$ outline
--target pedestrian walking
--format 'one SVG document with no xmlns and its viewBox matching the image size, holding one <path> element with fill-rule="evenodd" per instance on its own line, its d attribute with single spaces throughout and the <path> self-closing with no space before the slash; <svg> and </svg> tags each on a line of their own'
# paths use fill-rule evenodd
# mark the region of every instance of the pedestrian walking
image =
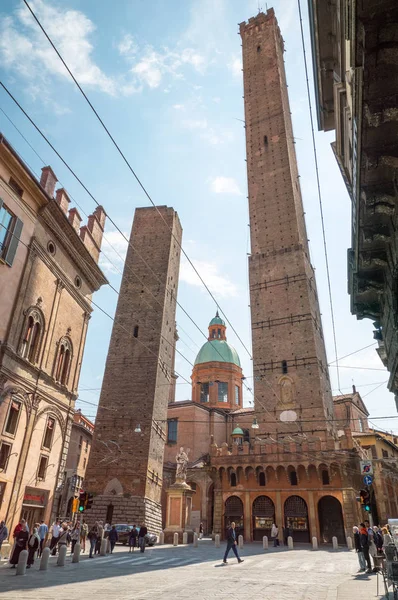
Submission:
<svg viewBox="0 0 398 600">
<path fill-rule="evenodd" d="M 361 523 L 359 531 L 360 537 L 360 543 L 367 566 L 367 573 L 372 572 L 372 568 L 370 559 L 369 548 L 370 545 L 368 531 L 364 523 Z"/>
<path fill-rule="evenodd" d="M 12 553 L 10 560 L 11 568 L 15 568 L 15 567 L 18 562 L 21 551 L 26 549 L 27 543 L 29 538 L 29 534 L 27 528 L 26 522 L 22 523 L 23 519 L 20 523 L 21 527 L 18 531 L 14 537 L 15 544 Z"/>
<path fill-rule="evenodd" d="M 244 561 L 239 556 L 237 549 L 236 533 L 235 526 L 235 522 L 232 522 L 230 526 L 227 531 L 227 545 L 223 560 L 223 564 L 227 564 L 228 555 L 231 549 L 232 549 L 238 561 L 238 563 L 242 563 Z"/>
<path fill-rule="evenodd" d="M 391 535 L 387 526 L 385 526 L 382 528 L 383 540 L 383 548 L 391 544 L 394 544 L 393 538 Z"/>
<path fill-rule="evenodd" d="M 98 523 L 96 522 L 95 524 L 90 530 L 87 537 L 88 537 L 90 543 L 90 547 L 89 558 L 93 558 L 93 552 L 95 552 L 96 543 L 98 538 Z"/>
<path fill-rule="evenodd" d="M 134 549 L 137 545 L 137 540 L 138 534 L 137 529 L 135 525 L 134 524 L 129 534 L 129 552 L 134 552 Z"/>
<path fill-rule="evenodd" d="M 8 537 L 8 529 L 4 520 L 0 521 L 0 549 L 1 551 L 2 544 Z"/>
<path fill-rule="evenodd" d="M 271 529 L 271 539 L 273 539 L 273 545 L 274 547 L 278 547 L 279 545 L 279 530 L 276 524 L 274 522 Z"/>
<path fill-rule="evenodd" d="M 48 535 L 48 527 L 45 523 L 43 519 L 38 528 L 37 532 L 40 540 L 38 552 L 38 557 L 41 557 L 43 551 L 44 545 Z"/>
<path fill-rule="evenodd" d="M 97 524 L 98 532 L 98 536 L 96 541 L 95 550 L 95 554 L 100 554 L 101 544 L 103 538 L 104 532 L 103 522 L 102 521 L 98 521 Z"/>
<path fill-rule="evenodd" d="M 78 541 L 80 541 L 81 534 L 80 527 L 80 523 L 81 522 L 77 521 L 72 529 L 70 533 L 71 543 L 71 554 L 73 554 L 75 546 Z"/>
<path fill-rule="evenodd" d="M 145 552 L 146 538 L 145 536 L 147 535 L 148 531 L 145 525 L 146 524 L 142 524 L 139 531 L 138 536 L 138 544 L 141 552 L 143 553 Z"/>
<path fill-rule="evenodd" d="M 52 536 L 51 538 L 50 545 L 51 554 L 54 556 L 56 555 L 56 551 L 58 540 L 61 530 L 61 524 L 60 519 L 56 519 L 51 528 L 51 532 Z"/>
<path fill-rule="evenodd" d="M 25 529 L 29 534 L 29 527 L 25 519 L 21 519 L 20 521 L 14 529 L 13 534 L 14 541 L 19 532 L 25 527 Z"/>
<path fill-rule="evenodd" d="M 360 572 L 364 572 L 366 569 L 366 563 L 364 555 L 362 545 L 361 547 L 359 528 L 355 526 L 353 528 L 354 542 L 354 546 L 357 553 L 360 568 Z"/>
<path fill-rule="evenodd" d="M 28 551 L 27 568 L 31 568 L 34 563 L 35 555 L 36 551 L 40 549 L 40 539 L 37 527 L 34 527 L 28 541 Z"/>
<path fill-rule="evenodd" d="M 85 520 L 83 520 L 83 522 L 81 526 L 80 537 L 80 542 L 82 550 L 82 552 L 85 552 L 86 548 L 86 539 L 88 535 L 88 526 Z"/>
<path fill-rule="evenodd" d="M 199 528 L 199 539 L 203 539 L 204 530 L 203 525 L 203 524 L 201 521 Z"/>
<path fill-rule="evenodd" d="M 108 538 L 110 543 L 110 551 L 112 554 L 116 543 L 118 540 L 118 534 L 115 526 L 111 526 L 111 528 L 108 534 Z"/>
<path fill-rule="evenodd" d="M 63 522 L 61 526 L 60 532 L 57 543 L 58 545 L 58 553 L 62 545 L 66 546 L 68 545 L 70 537 L 69 531 L 67 523 Z"/>
</svg>

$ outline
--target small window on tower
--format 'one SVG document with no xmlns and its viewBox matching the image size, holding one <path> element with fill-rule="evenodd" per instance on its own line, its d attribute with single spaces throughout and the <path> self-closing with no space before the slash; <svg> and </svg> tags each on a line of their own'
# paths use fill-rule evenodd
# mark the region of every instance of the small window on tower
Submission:
<svg viewBox="0 0 398 600">
<path fill-rule="evenodd" d="M 266 485 L 265 474 L 264 472 L 260 472 L 259 475 L 259 486 L 264 486 Z"/>
<path fill-rule="evenodd" d="M 257 52 L 260 52 L 261 50 L 261 46 L 259 46 L 261 45 L 257 46 Z"/>
<path fill-rule="evenodd" d="M 282 362 L 282 372 L 283 374 L 287 374 L 288 373 L 288 369 L 287 362 L 288 361 L 284 360 Z"/>
<path fill-rule="evenodd" d="M 268 144 L 268 139 L 266 135 L 264 135 L 264 145 L 267 146 Z"/>
<path fill-rule="evenodd" d="M 136 338 L 138 338 L 138 335 L 139 327 L 137 324 L 134 328 L 133 336 Z"/>
<path fill-rule="evenodd" d="M 218 338 L 221 338 L 221 329 L 218 329 L 218 333 L 217 331 L 218 335 Z"/>
</svg>

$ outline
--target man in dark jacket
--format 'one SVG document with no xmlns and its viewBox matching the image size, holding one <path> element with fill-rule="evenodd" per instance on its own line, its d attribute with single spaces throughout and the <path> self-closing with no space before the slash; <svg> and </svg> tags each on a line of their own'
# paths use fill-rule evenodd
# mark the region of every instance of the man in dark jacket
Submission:
<svg viewBox="0 0 398 600">
<path fill-rule="evenodd" d="M 146 536 L 148 532 L 147 527 L 143 524 L 142 524 L 139 531 L 138 536 L 138 544 L 142 553 L 145 551 L 146 539 L 145 535 Z"/>
<path fill-rule="evenodd" d="M 237 546 L 235 526 L 235 522 L 232 522 L 230 526 L 227 531 L 227 545 L 226 550 L 224 556 L 223 563 L 226 564 L 228 555 L 231 549 L 232 549 L 238 561 L 238 563 L 242 563 L 244 561 L 239 556 L 237 550 Z"/>
<path fill-rule="evenodd" d="M 368 569 L 367 572 L 372 572 L 372 568 L 370 559 L 369 550 L 369 539 L 368 532 L 366 528 L 364 523 L 361 523 L 359 532 L 360 534 L 360 545 L 362 548 L 363 554 L 367 564 Z"/>
<path fill-rule="evenodd" d="M 118 540 L 118 535 L 115 525 L 114 527 L 114 524 L 109 532 L 108 537 L 110 544 L 110 552 L 113 553 L 113 552 L 115 545 Z"/>
</svg>

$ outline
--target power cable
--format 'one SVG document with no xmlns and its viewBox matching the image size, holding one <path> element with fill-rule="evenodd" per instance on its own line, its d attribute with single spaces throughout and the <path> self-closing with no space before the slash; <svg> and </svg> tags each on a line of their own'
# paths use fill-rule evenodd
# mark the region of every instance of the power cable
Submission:
<svg viewBox="0 0 398 600">
<path fill-rule="evenodd" d="M 371 347 L 375 346 L 378 343 L 376 342 L 373 343 L 368 345 L 350 353 L 338 359 L 340 361 L 346 358 L 362 351 Z M 331 366 L 335 361 L 330 361 L 328 365 L 329 366 Z"/>
</svg>

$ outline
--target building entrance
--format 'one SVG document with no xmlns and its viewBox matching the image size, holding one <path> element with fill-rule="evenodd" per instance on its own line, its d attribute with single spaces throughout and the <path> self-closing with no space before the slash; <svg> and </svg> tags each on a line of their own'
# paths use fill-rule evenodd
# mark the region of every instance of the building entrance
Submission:
<svg viewBox="0 0 398 600">
<path fill-rule="evenodd" d="M 341 505 L 338 499 L 332 496 L 325 496 L 320 499 L 318 505 L 318 512 L 320 529 L 321 543 L 332 543 L 332 537 L 336 536 L 338 540 L 338 543 L 344 545 L 346 542 L 343 517 Z"/>
<path fill-rule="evenodd" d="M 26 487 L 24 495 L 20 519 L 25 519 L 28 524 L 30 532 L 35 524 L 44 519 L 45 511 L 47 506 L 48 492 L 49 491 L 35 488 Z"/>
<path fill-rule="evenodd" d="M 290 529 L 290 534 L 295 542 L 310 542 L 310 535 L 308 521 L 308 510 L 307 505 L 304 499 L 298 496 L 291 496 L 285 501 L 284 510 L 285 526 Z"/>
<path fill-rule="evenodd" d="M 252 509 L 253 531 L 253 541 L 261 541 L 264 536 L 270 537 L 272 525 L 275 519 L 275 509 L 273 501 L 268 496 L 259 496 L 254 500 Z"/>
<path fill-rule="evenodd" d="M 232 496 L 226 499 L 225 506 L 225 521 L 224 536 L 225 538 L 226 531 L 230 525 L 231 522 L 235 522 L 236 526 L 236 536 L 244 535 L 244 513 L 242 500 L 236 496 Z"/>
</svg>

